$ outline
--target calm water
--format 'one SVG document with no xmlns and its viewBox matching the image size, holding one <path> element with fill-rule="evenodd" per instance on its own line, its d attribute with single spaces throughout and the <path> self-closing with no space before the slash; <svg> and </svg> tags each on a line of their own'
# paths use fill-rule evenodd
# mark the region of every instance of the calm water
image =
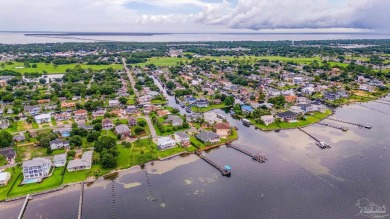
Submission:
<svg viewBox="0 0 390 219">
<path fill-rule="evenodd" d="M 307 34 L 171 34 L 161 35 L 139 36 L 62 36 L 25 36 L 24 33 L 6 32 L 0 32 L 0 44 L 18 44 L 39 43 L 86 42 L 109 41 L 132 42 L 189 42 L 212 41 L 267 41 L 290 40 L 298 41 L 303 40 L 324 40 L 347 39 L 390 39 L 390 34 L 373 34 L 345 33 Z"/>
</svg>

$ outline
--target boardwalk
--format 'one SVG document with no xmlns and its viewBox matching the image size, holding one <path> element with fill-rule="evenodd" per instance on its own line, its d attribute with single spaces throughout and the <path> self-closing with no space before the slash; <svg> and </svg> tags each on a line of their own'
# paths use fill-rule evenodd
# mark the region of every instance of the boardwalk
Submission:
<svg viewBox="0 0 390 219">
<path fill-rule="evenodd" d="M 202 159 L 218 170 L 220 171 L 223 176 L 229 176 L 231 175 L 231 171 L 230 170 L 226 170 L 209 159 L 203 155 L 202 156 L 201 152 L 197 151 L 195 154 L 199 156 Z"/>
<path fill-rule="evenodd" d="M 348 128 L 347 127 L 339 126 L 327 123 L 319 122 L 317 124 L 325 126 L 330 127 L 344 131 L 348 131 Z"/>
<path fill-rule="evenodd" d="M 241 148 L 236 145 L 230 144 L 226 144 L 227 147 L 230 147 L 250 157 L 255 161 L 262 163 L 266 162 L 268 160 L 264 154 L 254 154 L 247 151 Z"/>
<path fill-rule="evenodd" d="M 367 129 L 371 129 L 373 127 L 370 125 L 368 125 L 357 123 L 347 121 L 333 118 L 328 117 L 327 119 L 334 121 L 335 121 L 347 124 L 354 125 L 360 127 L 362 127 Z"/>
<path fill-rule="evenodd" d="M 81 219 L 82 217 L 82 209 L 83 203 L 84 187 L 84 182 L 81 183 L 81 188 L 79 202 L 78 217 L 78 219 Z"/>
<path fill-rule="evenodd" d="M 298 127 L 299 130 L 306 134 L 310 137 L 314 139 L 316 141 L 317 145 L 318 146 L 322 149 L 331 148 L 330 145 L 316 137 L 302 129 L 303 128 Z"/>
</svg>

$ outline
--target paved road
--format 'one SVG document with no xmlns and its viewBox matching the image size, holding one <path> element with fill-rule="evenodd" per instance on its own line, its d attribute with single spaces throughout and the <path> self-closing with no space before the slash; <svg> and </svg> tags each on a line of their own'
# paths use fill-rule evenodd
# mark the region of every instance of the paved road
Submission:
<svg viewBox="0 0 390 219">
<path fill-rule="evenodd" d="M 140 96 L 138 94 L 138 90 L 135 89 L 135 82 L 133 77 L 130 71 L 127 67 L 126 63 L 126 59 L 124 58 L 122 58 L 123 65 L 125 70 L 128 75 L 128 77 L 131 83 L 132 88 L 135 93 L 136 97 Z"/>
<path fill-rule="evenodd" d="M 144 118 L 146 120 L 150 130 L 150 132 L 153 138 L 157 137 L 157 134 L 153 125 L 152 122 L 148 116 L 142 116 L 139 118 Z"/>
</svg>

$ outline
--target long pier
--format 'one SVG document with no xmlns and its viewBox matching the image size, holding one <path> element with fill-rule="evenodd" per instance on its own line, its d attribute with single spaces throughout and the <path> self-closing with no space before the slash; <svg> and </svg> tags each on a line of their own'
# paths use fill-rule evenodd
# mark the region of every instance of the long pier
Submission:
<svg viewBox="0 0 390 219">
<path fill-rule="evenodd" d="M 84 187 L 84 182 L 81 183 L 81 188 L 79 202 L 78 217 L 78 219 L 81 219 L 82 217 L 82 209 L 83 203 Z"/>
<path fill-rule="evenodd" d="M 22 208 L 18 216 L 18 219 L 22 219 L 23 217 L 23 213 L 24 215 L 25 210 L 30 199 L 30 194 L 28 194 L 25 199 L 24 204 L 23 202 Z"/>
<path fill-rule="evenodd" d="M 302 129 L 303 128 L 298 127 L 298 129 L 306 134 L 310 137 L 314 139 L 319 147 L 322 149 L 331 148 L 330 145 L 316 137 Z"/>
<path fill-rule="evenodd" d="M 247 151 L 235 145 L 230 144 L 226 144 L 227 147 L 230 147 L 250 157 L 255 161 L 262 163 L 266 162 L 268 160 L 264 154 L 254 154 Z"/>
<path fill-rule="evenodd" d="M 231 175 L 231 171 L 230 170 L 226 170 L 222 167 L 212 161 L 203 155 L 200 153 L 202 152 L 196 151 L 195 154 L 208 163 L 215 168 L 220 171 L 223 176 L 229 176 Z"/>
<path fill-rule="evenodd" d="M 344 131 L 348 131 L 348 128 L 347 127 L 339 126 L 327 123 L 319 122 L 317 124 L 325 126 L 330 127 Z"/>
<path fill-rule="evenodd" d="M 370 125 L 366 125 L 364 124 L 351 122 L 343 120 L 332 118 L 328 117 L 327 119 L 334 121 L 335 121 L 347 124 L 354 125 L 360 127 L 367 128 L 365 129 L 370 129 L 373 127 Z"/>
</svg>

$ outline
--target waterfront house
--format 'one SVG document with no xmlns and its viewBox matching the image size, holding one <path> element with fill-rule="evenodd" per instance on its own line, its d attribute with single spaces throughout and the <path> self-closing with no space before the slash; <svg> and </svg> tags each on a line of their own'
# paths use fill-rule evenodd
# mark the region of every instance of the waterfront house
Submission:
<svg viewBox="0 0 390 219">
<path fill-rule="evenodd" d="M 60 139 L 55 139 L 57 140 L 53 140 L 49 142 L 50 146 L 52 150 L 68 147 L 69 147 L 69 141 L 67 141 Z"/>
<path fill-rule="evenodd" d="M 88 111 L 86 110 L 78 110 L 74 112 L 74 115 L 75 119 L 82 120 L 86 119 L 88 114 Z"/>
<path fill-rule="evenodd" d="M 261 116 L 260 118 L 264 123 L 266 126 L 267 126 L 275 121 L 275 119 L 273 115 L 263 115 L 265 116 Z"/>
<path fill-rule="evenodd" d="M 32 160 L 26 161 L 23 164 L 23 168 L 24 182 L 27 180 L 32 179 L 37 181 L 33 182 L 38 182 L 42 180 L 43 178 L 48 177 L 52 166 L 52 164 L 50 160 L 45 158 L 33 158 Z"/>
<path fill-rule="evenodd" d="M 169 115 L 167 119 L 166 118 L 165 123 L 168 123 L 175 127 L 177 126 L 181 126 L 183 124 L 183 120 L 178 116 L 174 115 Z"/>
<path fill-rule="evenodd" d="M 51 120 L 51 115 L 49 114 L 42 114 L 38 115 L 34 117 L 37 124 L 38 122 L 38 124 L 49 123 Z"/>
<path fill-rule="evenodd" d="M 67 164 L 67 169 L 69 172 L 74 171 L 88 169 L 90 169 L 92 164 L 92 159 L 93 151 L 87 151 L 85 152 L 84 152 L 81 159 L 77 159 L 69 161 L 68 166 Z"/>
<path fill-rule="evenodd" d="M 61 167 L 65 166 L 67 158 L 67 154 L 57 154 L 59 155 L 54 155 L 53 161 L 53 165 L 56 167 Z"/>
<path fill-rule="evenodd" d="M 113 122 L 109 119 L 104 119 L 102 122 L 102 129 L 104 130 L 108 130 L 114 127 L 114 126 Z"/>
<path fill-rule="evenodd" d="M 134 117 L 130 117 L 129 116 L 128 121 L 129 126 L 136 126 L 137 124 L 137 119 Z"/>
<path fill-rule="evenodd" d="M 282 120 L 288 122 L 293 122 L 297 120 L 297 115 L 294 113 L 290 111 L 285 111 L 287 112 L 278 113 L 277 116 L 278 117 Z"/>
<path fill-rule="evenodd" d="M 217 123 L 214 127 L 216 134 L 217 134 L 221 137 L 224 138 L 228 137 L 231 133 L 232 129 L 229 123 L 224 122 L 222 123 Z"/>
<path fill-rule="evenodd" d="M 123 124 L 116 126 L 114 131 L 115 133 L 116 134 L 121 136 L 121 138 L 130 137 L 131 133 L 131 132 L 128 126 Z"/>
<path fill-rule="evenodd" d="M 190 144 L 190 139 L 189 135 L 184 132 L 177 132 L 174 134 L 174 138 L 177 143 L 178 144 L 183 147 L 188 147 Z"/>
<path fill-rule="evenodd" d="M 204 143 L 208 143 L 212 144 L 217 143 L 220 141 L 220 136 L 214 132 L 208 131 L 201 131 L 200 133 L 196 135 L 197 138 Z"/>
<path fill-rule="evenodd" d="M 4 186 L 7 185 L 11 178 L 11 174 L 8 172 L 0 172 L 0 186 Z"/>
<path fill-rule="evenodd" d="M 294 113 L 298 115 L 299 114 L 303 114 L 304 112 L 304 110 L 299 106 L 291 106 L 289 110 Z"/>
<path fill-rule="evenodd" d="M 5 149 L 0 149 L 0 155 L 3 155 L 8 161 L 8 163 L 10 163 L 15 159 L 16 155 L 16 153 L 14 149 L 12 148 L 3 148 Z"/>
<path fill-rule="evenodd" d="M 176 141 L 169 137 L 162 137 L 157 140 L 158 146 L 158 147 L 160 150 L 164 150 L 175 147 L 176 145 Z"/>
</svg>

